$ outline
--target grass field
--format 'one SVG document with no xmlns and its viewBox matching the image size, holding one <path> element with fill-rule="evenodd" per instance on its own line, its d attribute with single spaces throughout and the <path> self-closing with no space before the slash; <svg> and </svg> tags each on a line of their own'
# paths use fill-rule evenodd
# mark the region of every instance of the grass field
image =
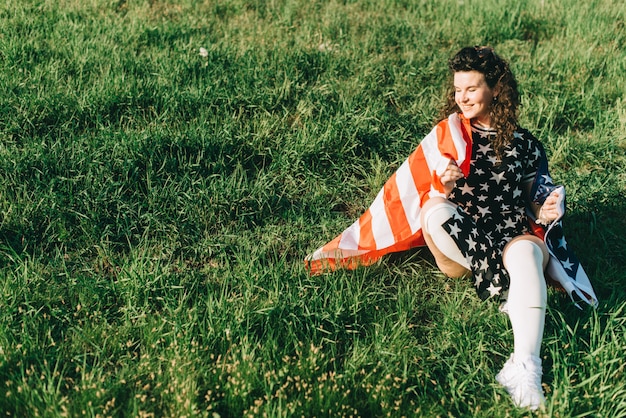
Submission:
<svg viewBox="0 0 626 418">
<path fill-rule="evenodd" d="M 444 278 L 425 249 L 388 257 L 372 267 L 311 277 L 302 266 L 305 255 L 336 236 L 367 208 L 379 189 L 435 122 L 447 79 L 446 60 L 463 45 L 489 44 L 510 61 L 523 91 L 522 123 L 544 142 L 555 180 L 568 186 L 566 233 L 601 299 L 598 309 L 577 310 L 566 295 L 551 289 L 543 350 L 546 409 L 534 415 L 561 417 L 626 417 L 626 261 L 626 24 L 622 1 L 370 0 L 359 1 L 249 0 L 213 1 L 169 0 L 17 0 L 0 5 L 0 411 L 9 416 L 206 416 L 210 417 L 441 416 L 515 417 L 529 414 L 515 408 L 493 379 L 513 348 L 510 325 L 494 303 L 481 303 L 469 283 Z"/>
</svg>

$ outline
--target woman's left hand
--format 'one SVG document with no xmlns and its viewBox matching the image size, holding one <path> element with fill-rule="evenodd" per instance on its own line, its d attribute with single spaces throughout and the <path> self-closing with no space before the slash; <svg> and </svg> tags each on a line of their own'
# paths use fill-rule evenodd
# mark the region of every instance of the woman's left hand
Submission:
<svg viewBox="0 0 626 418">
<path fill-rule="evenodd" d="M 548 224 L 556 219 L 560 216 L 562 211 L 560 203 L 560 199 L 561 195 L 556 191 L 550 194 L 546 199 L 539 212 L 538 222 L 544 224 Z"/>
</svg>

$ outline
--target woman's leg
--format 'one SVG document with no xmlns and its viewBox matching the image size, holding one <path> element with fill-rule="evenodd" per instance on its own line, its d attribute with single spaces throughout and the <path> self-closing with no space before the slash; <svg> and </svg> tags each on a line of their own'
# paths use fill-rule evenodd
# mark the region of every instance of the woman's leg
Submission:
<svg viewBox="0 0 626 418">
<path fill-rule="evenodd" d="M 516 405 L 536 409 L 544 402 L 544 397 L 541 382 L 542 371 L 540 355 L 540 351 L 544 328 L 547 297 L 545 278 L 543 273 L 549 257 L 545 245 L 539 238 L 532 236 L 520 236 L 508 243 L 504 250 L 503 262 L 510 278 L 510 283 L 506 307 L 512 326 L 514 338 L 514 352 L 496 378 L 508 391 Z"/>
<path fill-rule="evenodd" d="M 532 236 L 520 236 L 508 243 L 504 250 L 503 259 L 504 265 L 509 274 L 510 282 L 507 304 L 507 308 L 514 334 L 514 354 L 516 358 L 522 359 L 532 356 L 539 357 L 543 332 L 547 299 L 546 281 L 543 272 L 548 260 L 548 254 L 545 245 L 539 238 Z"/>
<path fill-rule="evenodd" d="M 434 257 L 437 265 L 442 272 L 450 277 L 462 277 L 470 272 L 470 266 L 452 238 L 450 236 L 448 232 L 443 229 L 442 225 L 452 217 L 456 210 L 456 205 L 441 197 L 434 197 L 424 204 L 421 211 L 421 222 L 424 238 L 426 243 Z"/>
</svg>

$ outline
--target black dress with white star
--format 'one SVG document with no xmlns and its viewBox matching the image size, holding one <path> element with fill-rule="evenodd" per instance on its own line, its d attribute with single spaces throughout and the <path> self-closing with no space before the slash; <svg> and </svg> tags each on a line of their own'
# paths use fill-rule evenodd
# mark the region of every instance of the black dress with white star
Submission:
<svg viewBox="0 0 626 418">
<path fill-rule="evenodd" d="M 485 299 L 496 296 L 505 301 L 510 279 L 502 263 L 502 253 L 506 244 L 513 238 L 530 232 L 527 221 L 526 212 L 528 187 L 535 177 L 542 152 L 542 147 L 538 140 L 527 131 L 521 129 L 517 131 L 511 144 L 506 147 L 499 161 L 490 142 L 495 132 L 472 126 L 473 148 L 469 174 L 456 182 L 456 185 L 448 199 L 457 205 L 457 212 L 443 226 L 456 243 L 470 265 L 475 280 L 474 285 L 480 298 Z"/>
</svg>

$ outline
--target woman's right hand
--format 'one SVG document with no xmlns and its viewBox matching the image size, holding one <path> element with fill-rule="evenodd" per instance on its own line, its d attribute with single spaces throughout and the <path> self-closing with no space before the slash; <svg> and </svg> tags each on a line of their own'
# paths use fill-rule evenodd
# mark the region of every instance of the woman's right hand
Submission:
<svg viewBox="0 0 626 418">
<path fill-rule="evenodd" d="M 443 173 L 440 178 L 443 187 L 447 198 L 455 186 L 456 181 L 464 177 L 464 176 L 460 168 L 454 160 L 450 160 L 448 165 Z"/>
</svg>

